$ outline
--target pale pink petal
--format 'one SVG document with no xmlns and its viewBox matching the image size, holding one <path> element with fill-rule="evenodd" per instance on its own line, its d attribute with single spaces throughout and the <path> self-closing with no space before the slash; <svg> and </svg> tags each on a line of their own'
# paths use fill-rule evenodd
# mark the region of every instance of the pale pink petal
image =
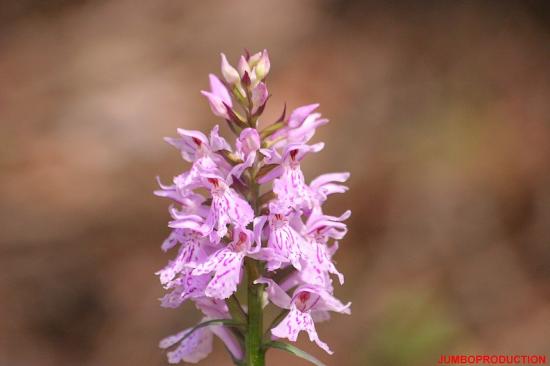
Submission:
<svg viewBox="0 0 550 366">
<path fill-rule="evenodd" d="M 271 279 L 262 277 L 254 281 L 254 283 L 259 284 L 267 284 L 266 291 L 267 295 L 268 293 L 268 298 L 277 306 L 281 308 L 290 309 L 291 300 L 290 296 L 282 289 L 280 288 L 278 284 Z"/>
<path fill-rule="evenodd" d="M 351 302 L 344 304 L 339 300 L 326 291 L 318 293 L 321 297 L 321 301 L 315 306 L 315 310 L 326 310 L 340 313 L 345 314 L 351 314 L 350 305 L 351 307 Z"/>
<path fill-rule="evenodd" d="M 232 224 L 238 227 L 245 227 L 254 219 L 254 212 L 246 200 L 245 200 L 222 179 L 213 175 L 209 175 L 205 174 L 203 177 L 212 194 L 212 202 L 210 211 L 205 224 L 212 229 L 210 236 L 211 240 L 216 243 L 227 234 L 227 225 Z"/>
<path fill-rule="evenodd" d="M 216 95 L 218 97 L 226 104 L 230 107 L 232 107 L 232 101 L 229 93 L 227 89 L 223 83 L 218 79 L 218 77 L 213 74 L 209 74 L 209 78 L 210 86 L 212 94 Z"/>
<path fill-rule="evenodd" d="M 166 337 L 159 342 L 159 348 L 164 349 L 168 348 L 174 345 L 180 341 L 191 329 L 191 328 L 182 331 L 176 334 Z"/>
<path fill-rule="evenodd" d="M 219 319 L 226 318 L 230 317 L 227 305 L 224 300 L 206 297 L 202 297 L 194 299 L 195 305 L 206 317 L 214 319 Z"/>
<path fill-rule="evenodd" d="M 314 341 L 318 346 L 324 350 L 329 354 L 333 354 L 333 350 L 332 352 L 329 347 L 325 342 L 321 341 L 316 331 L 314 324 L 314 322 L 310 314 L 308 314 L 308 318 L 304 319 L 305 326 L 304 328 L 307 332 L 309 336 L 310 341 Z"/>
<path fill-rule="evenodd" d="M 223 76 L 227 83 L 232 84 L 234 84 L 240 81 L 240 77 L 238 71 L 232 66 L 231 66 L 226 57 L 225 54 L 221 53 L 221 71 Z"/>
<path fill-rule="evenodd" d="M 269 248 L 257 248 L 247 253 L 247 256 L 255 259 L 264 261 L 268 262 L 269 268 L 273 267 L 269 265 L 271 262 L 275 261 L 278 263 L 277 268 L 279 268 L 281 264 L 287 260 L 276 253 L 273 249 Z"/>
<path fill-rule="evenodd" d="M 270 61 L 269 57 L 268 52 L 265 48 L 262 53 L 260 58 L 256 64 L 255 67 L 256 76 L 258 80 L 262 80 L 266 77 L 270 70 Z"/>
<path fill-rule="evenodd" d="M 309 315 L 300 311 L 293 305 L 287 315 L 276 327 L 271 329 L 271 333 L 275 336 L 279 338 L 286 338 L 294 342 L 297 340 L 298 335 L 303 329 L 304 331 L 306 319 Z"/>
<path fill-rule="evenodd" d="M 270 181 L 279 177 L 283 174 L 284 168 L 281 166 L 277 166 L 266 174 L 258 179 L 258 183 L 263 184 L 270 182 Z"/>
<path fill-rule="evenodd" d="M 312 318 L 314 322 L 315 323 L 319 323 L 324 322 L 330 320 L 331 317 L 329 311 L 316 310 L 312 310 L 311 313 Z"/>
<path fill-rule="evenodd" d="M 263 229 L 267 221 L 268 217 L 264 215 L 265 216 L 259 216 L 254 218 L 253 223 L 253 232 L 257 247 L 261 247 L 262 245 L 262 235 Z"/>
<path fill-rule="evenodd" d="M 241 131 L 238 140 L 237 138 L 235 144 L 238 152 L 245 156 L 260 149 L 261 144 L 260 143 L 260 137 L 257 130 L 253 128 L 246 128 Z"/>
<path fill-rule="evenodd" d="M 180 136 L 179 138 L 166 137 L 164 140 L 175 147 L 180 150 L 182 156 L 186 161 L 193 162 L 198 158 L 197 153 L 201 146 L 208 143 L 206 136 L 200 131 L 189 130 L 178 128 L 177 131 Z"/>
<path fill-rule="evenodd" d="M 273 249 L 276 255 L 286 259 L 285 263 L 291 263 L 297 270 L 301 270 L 301 265 L 300 260 L 302 256 L 302 250 L 305 244 L 305 239 L 294 229 L 289 225 L 289 221 L 286 210 L 286 205 L 279 202 L 272 202 L 270 205 L 269 226 L 270 232 L 268 240 L 267 247 Z M 270 261 L 267 266 L 268 270 L 272 271 L 278 268 L 275 261 Z"/>
<path fill-rule="evenodd" d="M 350 177 L 350 173 L 348 172 L 343 172 L 341 173 L 329 173 L 321 175 L 311 181 L 310 186 L 315 189 L 317 189 L 322 186 L 329 183 L 336 182 L 342 183 L 347 181 Z"/>
<path fill-rule="evenodd" d="M 162 284 L 165 285 L 171 281 L 181 272 L 187 267 L 191 267 L 207 258 L 200 239 L 196 239 L 194 240 L 188 240 L 181 245 L 178 255 L 174 260 L 170 261 L 166 267 L 156 273 L 159 277 Z"/>
<path fill-rule="evenodd" d="M 288 122 L 288 126 L 292 128 L 295 128 L 302 124 L 306 117 L 319 107 L 319 106 L 320 105 L 318 103 L 307 105 L 300 107 L 296 108 L 291 114 L 289 117 Z"/>
<path fill-rule="evenodd" d="M 201 94 L 206 97 L 208 101 L 213 114 L 219 117 L 226 118 L 224 119 L 229 119 L 229 116 L 227 112 L 227 108 L 224 104 L 223 100 L 218 96 L 210 92 L 206 91 L 201 91 Z"/>
<path fill-rule="evenodd" d="M 294 342 L 296 341 L 299 333 L 304 329 L 308 334 L 310 341 L 314 341 L 317 345 L 331 355 L 333 353 L 326 343 L 322 342 L 319 338 L 316 331 L 313 320 L 309 312 L 301 312 L 293 305 L 290 310 L 289 314 L 274 328 L 271 331 L 273 335 L 279 338 L 286 338 Z"/>
<path fill-rule="evenodd" d="M 295 128 L 290 128 L 286 130 L 286 143 L 306 143 L 313 137 L 315 133 L 317 128 L 326 124 L 330 121 L 324 118 L 319 118 L 322 116 L 317 113 L 308 116 L 303 123 L 299 126 Z"/>
<path fill-rule="evenodd" d="M 169 308 L 175 308 L 179 306 L 188 299 L 204 296 L 204 291 L 210 279 L 210 275 L 204 275 L 196 276 L 192 275 L 190 269 L 184 269 L 177 278 L 165 285 L 165 289 L 172 289 L 172 291 L 161 298 L 161 306 Z"/>
<path fill-rule="evenodd" d="M 161 246 L 161 249 L 165 252 L 172 248 L 176 245 L 178 244 L 178 236 L 175 230 L 173 230 L 170 234 L 164 241 Z"/>
<path fill-rule="evenodd" d="M 231 296 L 236 290 L 241 278 L 243 255 L 242 253 L 226 252 L 225 258 L 220 263 L 212 279 L 205 290 L 205 294 L 208 296 L 219 299 L 225 299 Z"/>
<path fill-rule="evenodd" d="M 266 101 L 268 97 L 268 91 L 266 86 L 265 83 L 261 82 L 252 90 L 251 101 L 252 99 L 253 110 L 252 108 L 252 113 L 255 113 Z"/>
<path fill-rule="evenodd" d="M 242 78 L 246 71 L 249 75 L 250 78 L 251 70 L 247 61 L 245 57 L 243 56 L 242 55 L 239 59 L 237 68 L 240 76 Z"/>
<path fill-rule="evenodd" d="M 212 151 L 216 151 L 223 150 L 231 151 L 231 147 L 225 139 L 219 135 L 219 125 L 215 125 L 213 129 L 211 130 L 210 139 L 210 146 Z"/>
<path fill-rule="evenodd" d="M 193 271 L 193 275 L 199 275 L 214 272 L 215 273 L 205 290 L 205 295 L 219 299 L 225 299 L 232 295 L 236 290 L 237 286 L 240 281 L 242 262 L 244 257 L 244 253 L 235 252 L 226 247 L 213 254 L 207 261 L 197 266 Z"/>
<path fill-rule="evenodd" d="M 234 358 L 235 359 L 239 360 L 243 358 L 244 354 L 243 348 L 238 340 L 235 336 L 230 330 L 225 327 L 221 326 L 210 326 L 211 330 L 214 334 L 220 338 Z"/>
<path fill-rule="evenodd" d="M 197 363 L 209 355 L 212 351 L 213 337 L 211 330 L 204 328 L 200 328 L 191 334 L 191 335 L 181 342 L 175 350 L 167 353 L 168 363 L 175 364 L 182 362 Z"/>
<path fill-rule="evenodd" d="M 251 153 L 247 155 L 246 160 L 242 163 L 235 165 L 231 170 L 229 174 L 231 176 L 233 176 L 237 178 L 240 178 L 246 169 L 247 169 L 253 165 L 256 156 L 256 152 L 251 152 Z"/>
<path fill-rule="evenodd" d="M 215 271 L 219 264 L 224 258 L 226 253 L 230 249 L 224 248 L 220 249 L 213 254 L 204 262 L 199 264 L 192 270 L 192 274 L 195 276 L 211 273 L 211 272 Z"/>
</svg>

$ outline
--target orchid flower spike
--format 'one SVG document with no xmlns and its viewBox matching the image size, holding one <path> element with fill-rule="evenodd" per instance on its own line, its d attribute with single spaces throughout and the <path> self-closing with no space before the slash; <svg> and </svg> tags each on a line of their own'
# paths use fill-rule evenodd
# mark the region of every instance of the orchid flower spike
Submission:
<svg viewBox="0 0 550 366">
<path fill-rule="evenodd" d="M 205 96 L 214 115 L 224 120 L 233 136 L 227 139 L 222 136 L 218 124 L 207 134 L 196 130 L 177 129 L 177 137 L 164 139 L 178 150 L 184 160 L 190 164 L 188 169 L 176 175 L 168 185 L 158 181 L 159 187 L 153 194 L 170 200 L 168 226 L 171 232 L 161 245 L 162 251 L 174 253 L 174 257 L 156 273 L 166 293 L 160 300 L 162 307 L 177 308 L 186 302 L 193 302 L 203 315 L 201 322 L 162 340 L 158 346 L 167 350 L 168 363 L 199 362 L 212 351 L 214 337 L 220 338 L 236 365 L 265 366 L 265 350 L 272 347 L 284 349 L 298 356 L 306 355 L 292 344 L 302 332 L 327 353 L 333 353 L 328 345 L 319 338 L 315 324 L 330 319 L 330 313 L 350 314 L 350 304 L 344 304 L 335 297 L 334 283 L 344 284 L 344 276 L 333 260 L 340 243 L 348 231 L 346 221 L 351 215 L 350 210 L 335 216 L 325 212 L 325 203 L 332 194 L 346 192 L 349 173 L 343 172 L 324 174 L 312 180 L 306 179 L 302 167 L 307 157 L 322 150 L 324 142 L 311 143 L 317 129 L 329 122 L 318 113 L 319 103 L 297 107 L 286 117 L 286 106 L 280 118 L 270 124 L 265 122 L 263 114 L 269 100 L 267 81 L 271 66 L 267 49 L 253 54 L 246 52 L 232 65 L 225 54 L 221 53 L 221 78 L 209 74 L 209 90 L 200 92 Z M 264 310 L 267 306 L 281 309 L 281 313 L 270 327 L 267 340 L 262 329 Z"/>
</svg>

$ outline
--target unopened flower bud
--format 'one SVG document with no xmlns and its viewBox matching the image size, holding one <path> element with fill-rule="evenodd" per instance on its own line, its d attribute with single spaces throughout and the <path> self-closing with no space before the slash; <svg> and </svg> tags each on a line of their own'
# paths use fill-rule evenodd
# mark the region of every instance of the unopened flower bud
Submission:
<svg viewBox="0 0 550 366">
<path fill-rule="evenodd" d="M 255 73 L 258 80 L 262 80 L 266 77 L 269 72 L 270 68 L 270 63 L 269 56 L 267 50 L 265 50 L 261 53 L 261 57 L 258 62 L 255 66 Z"/>
<path fill-rule="evenodd" d="M 262 107 L 266 101 L 268 97 L 268 91 L 266 86 L 265 83 L 261 82 L 257 85 L 256 85 L 252 91 L 252 95 L 251 96 L 253 108 L 252 109 L 252 113 L 255 113 L 258 109 Z"/>
<path fill-rule="evenodd" d="M 240 80 L 240 76 L 237 70 L 232 66 L 231 66 L 226 57 L 225 54 L 221 53 L 221 71 L 226 82 L 230 84 L 235 84 L 239 82 Z"/>
<path fill-rule="evenodd" d="M 247 72 L 245 72 L 241 79 L 242 84 L 247 88 L 252 84 L 251 77 L 250 79 L 250 74 Z"/>
<path fill-rule="evenodd" d="M 246 72 L 247 73 L 250 74 L 251 70 L 249 66 L 248 62 L 244 56 L 241 56 L 238 63 L 237 69 L 240 76 L 242 78 Z"/>
<path fill-rule="evenodd" d="M 209 78 L 211 91 L 201 91 L 202 94 L 207 98 L 211 108 L 212 112 L 217 116 L 224 118 L 228 118 L 227 110 L 226 105 L 232 108 L 232 103 L 231 98 L 227 89 L 219 79 L 214 75 L 210 73 Z"/>
<path fill-rule="evenodd" d="M 248 59 L 248 63 L 250 68 L 254 68 L 258 62 L 261 58 L 262 56 L 262 52 L 257 52 L 257 53 L 253 55 Z"/>
<path fill-rule="evenodd" d="M 219 117 L 225 118 L 225 119 L 229 118 L 227 112 L 227 110 L 223 102 L 220 98 L 213 94 L 209 92 L 205 91 L 201 91 L 201 94 L 205 96 L 208 100 L 211 109 L 213 114 Z"/>
<path fill-rule="evenodd" d="M 252 128 L 245 128 L 241 133 L 239 137 L 236 142 L 237 149 L 246 155 L 254 151 L 257 151 L 260 147 L 260 137 L 257 130 Z"/>
</svg>

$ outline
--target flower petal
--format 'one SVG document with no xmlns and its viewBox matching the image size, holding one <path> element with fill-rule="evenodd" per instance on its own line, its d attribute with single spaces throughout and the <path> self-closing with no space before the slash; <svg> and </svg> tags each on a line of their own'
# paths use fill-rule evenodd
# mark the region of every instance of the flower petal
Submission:
<svg viewBox="0 0 550 366">
<path fill-rule="evenodd" d="M 288 122 L 288 126 L 292 128 L 295 128 L 299 126 L 306 118 L 306 117 L 319 107 L 319 103 L 314 103 L 316 104 L 312 104 L 299 107 L 294 110 L 289 117 Z"/>
<path fill-rule="evenodd" d="M 183 341 L 179 345 L 175 350 L 167 353 L 168 362 L 172 364 L 176 364 L 182 361 L 193 363 L 199 362 L 210 354 L 212 350 L 213 338 L 213 334 L 211 330 L 206 328 L 199 328 Z"/>
<path fill-rule="evenodd" d="M 281 288 L 280 288 L 278 284 L 271 279 L 262 277 L 254 281 L 254 283 L 259 284 L 267 284 L 266 291 L 267 295 L 268 293 L 268 298 L 277 306 L 281 308 L 288 309 L 290 308 L 291 300 L 290 296 Z"/>
<path fill-rule="evenodd" d="M 328 345 L 320 340 L 317 334 L 311 314 L 308 312 L 301 312 L 293 305 L 290 310 L 289 314 L 274 328 L 270 332 L 275 336 L 281 338 L 286 338 L 295 343 L 300 332 L 304 330 L 308 333 L 310 341 L 314 341 L 317 345 L 331 355 L 333 352 L 329 349 Z"/>
</svg>

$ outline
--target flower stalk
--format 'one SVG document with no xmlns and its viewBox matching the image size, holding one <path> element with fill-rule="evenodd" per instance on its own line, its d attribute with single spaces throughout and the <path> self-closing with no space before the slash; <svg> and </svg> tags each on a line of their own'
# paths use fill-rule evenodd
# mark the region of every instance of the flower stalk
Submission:
<svg viewBox="0 0 550 366">
<path fill-rule="evenodd" d="M 245 336 L 246 352 L 246 365 L 253 366 L 264 366 L 265 362 L 265 353 L 262 347 L 263 325 L 263 311 L 262 307 L 263 285 L 253 283 L 260 277 L 257 264 L 253 259 L 245 261 L 245 265 L 247 270 L 248 280 L 247 298 L 248 300 L 248 321 L 247 332 Z"/>
</svg>

